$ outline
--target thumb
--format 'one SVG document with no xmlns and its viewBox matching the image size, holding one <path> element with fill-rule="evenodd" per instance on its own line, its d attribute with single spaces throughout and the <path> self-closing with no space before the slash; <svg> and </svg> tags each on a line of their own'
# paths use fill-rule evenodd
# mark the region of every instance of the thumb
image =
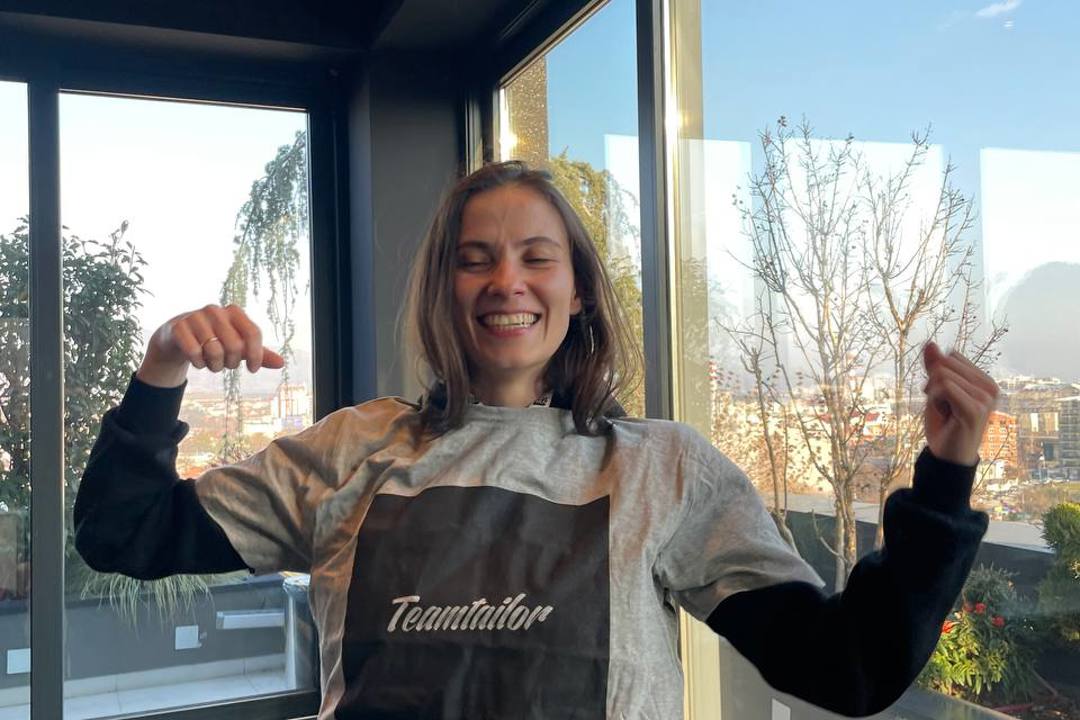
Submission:
<svg viewBox="0 0 1080 720">
<path fill-rule="evenodd" d="M 930 341 L 923 347 L 923 356 L 924 366 L 928 371 L 943 358 L 943 354 L 939 346 L 934 341 Z"/>
<path fill-rule="evenodd" d="M 285 366 L 285 360 L 281 355 L 267 348 L 263 348 L 262 367 L 272 369 L 279 369 Z"/>
</svg>

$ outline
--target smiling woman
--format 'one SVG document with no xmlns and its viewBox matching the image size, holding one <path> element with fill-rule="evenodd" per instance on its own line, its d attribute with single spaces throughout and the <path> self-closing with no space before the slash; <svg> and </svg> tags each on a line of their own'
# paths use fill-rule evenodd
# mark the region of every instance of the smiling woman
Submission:
<svg viewBox="0 0 1080 720">
<path fill-rule="evenodd" d="M 636 382 L 632 369 L 640 366 L 627 320 L 595 247 L 577 215 L 546 173 L 512 161 L 490 165 L 458 182 L 435 219 L 414 265 L 406 314 L 413 343 L 429 371 L 430 401 L 422 410 L 426 428 L 437 433 L 459 426 L 470 394 L 486 404 L 525 407 L 547 392 L 569 401 L 578 430 L 595 433 L 605 414 L 622 412 L 613 398 L 619 389 Z"/>
<path fill-rule="evenodd" d="M 464 342 L 474 391 L 479 400 L 491 405 L 526 406 L 547 390 L 543 376 L 546 365 L 565 339 L 572 316 L 580 313 L 583 305 L 577 293 L 565 226 L 557 211 L 541 194 L 527 187 L 508 185 L 479 194 L 468 201 L 463 212 L 457 267 L 454 278 L 456 330 Z"/>
<path fill-rule="evenodd" d="M 744 472 L 686 424 L 624 416 L 614 398 L 626 353 L 625 323 L 593 243 L 546 174 L 508 161 L 477 170 L 452 187 L 415 262 L 409 315 L 432 373 L 430 393 L 417 404 L 389 396 L 341 410 L 239 462 L 212 468 L 190 482 L 178 481 L 172 462 L 181 387 L 153 386 L 154 365 L 183 367 L 228 349 L 233 367 L 248 353 L 260 355 L 264 368 L 281 366 L 242 311 L 207 307 L 192 327 L 186 315 L 160 328 L 120 407 L 106 414 L 76 502 L 77 546 L 92 567 L 151 577 L 205 569 L 310 572 L 312 611 L 319 629 L 324 692 L 320 717 L 518 717 L 526 707 L 536 717 L 680 717 L 683 702 L 676 608 L 682 608 L 731 641 L 775 687 L 846 714 L 871 714 L 893 702 L 923 666 L 986 528 L 986 516 L 967 507 L 979 438 L 998 388 L 964 358 L 927 346 L 927 447 L 916 466 L 914 485 L 890 496 L 885 530 L 889 550 L 860 561 L 843 596 L 824 593 L 822 579 L 782 538 Z M 890 623 L 865 622 L 882 611 Z"/>
</svg>

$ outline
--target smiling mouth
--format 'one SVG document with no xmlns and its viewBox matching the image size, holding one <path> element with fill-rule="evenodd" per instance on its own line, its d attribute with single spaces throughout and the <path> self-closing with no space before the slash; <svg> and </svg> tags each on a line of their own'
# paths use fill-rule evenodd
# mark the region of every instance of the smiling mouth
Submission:
<svg viewBox="0 0 1080 720">
<path fill-rule="evenodd" d="M 540 315 L 535 313 L 514 313 L 510 314 L 490 313 L 477 318 L 478 322 L 485 327 L 493 329 L 514 329 L 530 327 L 539 321 Z"/>
</svg>

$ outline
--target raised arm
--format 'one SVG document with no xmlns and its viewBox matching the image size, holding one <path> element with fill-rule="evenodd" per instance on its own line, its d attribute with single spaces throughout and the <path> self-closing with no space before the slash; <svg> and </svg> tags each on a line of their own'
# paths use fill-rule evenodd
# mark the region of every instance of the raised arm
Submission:
<svg viewBox="0 0 1080 720">
<path fill-rule="evenodd" d="M 939 460 L 927 448 L 917 460 L 913 488 L 896 490 L 887 500 L 884 515 L 885 547 L 862 558 L 852 570 L 843 593 L 831 594 L 807 582 L 789 582 L 737 593 L 726 598 L 707 619 L 708 626 L 725 637 L 759 670 L 770 686 L 849 717 L 870 715 L 888 707 L 907 689 L 930 657 L 940 635 L 940 629 L 969 572 L 988 523 L 987 515 L 967 507 L 975 469 Z"/>
<path fill-rule="evenodd" d="M 912 487 L 894 491 L 887 500 L 883 517 L 885 546 L 855 564 L 843 592 L 831 595 L 807 582 L 781 583 L 729 595 L 710 614 L 706 622 L 748 658 L 772 686 L 844 715 L 863 716 L 879 712 L 894 702 L 919 674 L 935 648 L 943 622 L 963 586 L 988 525 L 988 516 L 969 507 L 980 440 L 998 393 L 996 382 L 957 352 L 945 355 L 931 342 L 923 352 L 928 375 L 925 426 L 928 446 L 917 460 Z"/>
<path fill-rule="evenodd" d="M 90 567 L 101 572 L 117 572 L 141 579 L 155 579 L 178 573 L 214 573 L 246 568 L 219 525 L 211 519 L 197 498 L 193 481 L 180 479 L 175 470 L 177 447 L 188 431 L 188 426 L 177 418 L 184 387 L 162 388 L 148 385 L 133 375 L 122 403 L 106 413 L 79 486 L 74 509 L 75 547 Z"/>
<path fill-rule="evenodd" d="M 142 579 L 153 579 L 177 573 L 223 572 L 247 567 L 218 523 L 211 518 L 197 496 L 194 481 L 179 479 L 175 469 L 177 447 L 190 428 L 177 418 L 190 366 L 218 372 L 246 361 L 250 373 L 263 367 L 280 368 L 285 363 L 280 355 L 262 347 L 261 332 L 238 306 L 209 306 L 173 317 L 154 332 L 139 370 L 133 375 L 121 404 L 103 415 L 100 433 L 83 473 L 74 508 L 75 546 L 91 568 L 105 572 L 118 572 Z"/>
</svg>

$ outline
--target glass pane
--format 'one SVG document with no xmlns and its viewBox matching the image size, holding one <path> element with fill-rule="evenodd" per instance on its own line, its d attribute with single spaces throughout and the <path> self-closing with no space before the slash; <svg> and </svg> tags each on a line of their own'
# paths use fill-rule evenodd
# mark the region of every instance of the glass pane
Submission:
<svg viewBox="0 0 1080 720">
<path fill-rule="evenodd" d="M 880 543 L 880 512 L 890 491 L 910 484 L 914 461 L 924 445 L 922 346 L 932 338 L 973 358 L 997 380 L 1003 394 L 983 439 L 972 504 L 990 513 L 991 525 L 953 620 L 978 632 L 978 656 L 964 655 L 958 644 L 967 632 L 945 632 L 927 673 L 911 692 L 940 691 L 1029 717 L 1080 717 L 1076 679 L 1080 674 L 1080 583 L 1075 572 L 1079 507 L 1080 463 L 1080 243 L 1080 143 L 1074 127 L 1080 95 L 1060 90 L 1076 83 L 1080 8 L 1067 4 L 1010 2 L 810 5 L 671 0 L 673 75 L 678 107 L 675 203 L 679 398 L 687 418 L 747 472 L 797 547 L 831 587 L 841 588 L 853 563 Z M 1005 664 L 1005 679 L 993 672 L 996 661 Z"/>
<path fill-rule="evenodd" d="M 605 5 L 546 54 L 533 62 L 501 90 L 500 141 L 501 160 L 517 159 L 549 169 L 561 191 L 578 212 L 606 263 L 640 349 L 643 343 L 642 325 L 635 32 L 634 3 L 630 0 L 616 0 Z M 618 398 L 631 416 L 644 416 L 644 382 Z"/>
<path fill-rule="evenodd" d="M 281 575 L 250 577 L 243 571 L 222 575 L 180 575 L 149 583 L 91 571 L 71 545 L 71 507 L 104 412 L 118 404 L 156 329 L 175 316 L 211 305 L 239 304 L 262 330 L 264 345 L 287 357 L 284 370 L 190 371 L 179 418 L 191 427 L 179 446 L 175 464 L 180 478 L 193 478 L 213 466 L 235 462 L 256 452 L 273 439 L 311 425 L 313 392 L 307 186 L 306 115 L 295 112 L 64 94 L 60 104 L 64 249 L 66 441 L 68 515 L 66 689 L 68 713 L 93 717 L 157 710 L 314 686 L 311 634 L 295 648 L 287 636 L 291 612 L 304 613 L 305 602 L 289 604 Z M 243 629 L 247 615 L 261 626 Z"/>
<path fill-rule="evenodd" d="M 0 81 L 0 646 L 6 671 L 0 678 L 0 715 L 6 718 L 29 718 L 30 644 L 30 476 L 29 469 L 30 425 L 29 405 L 30 385 L 29 346 L 29 251 L 28 228 L 29 200 L 27 103 L 26 85 Z"/>
</svg>

